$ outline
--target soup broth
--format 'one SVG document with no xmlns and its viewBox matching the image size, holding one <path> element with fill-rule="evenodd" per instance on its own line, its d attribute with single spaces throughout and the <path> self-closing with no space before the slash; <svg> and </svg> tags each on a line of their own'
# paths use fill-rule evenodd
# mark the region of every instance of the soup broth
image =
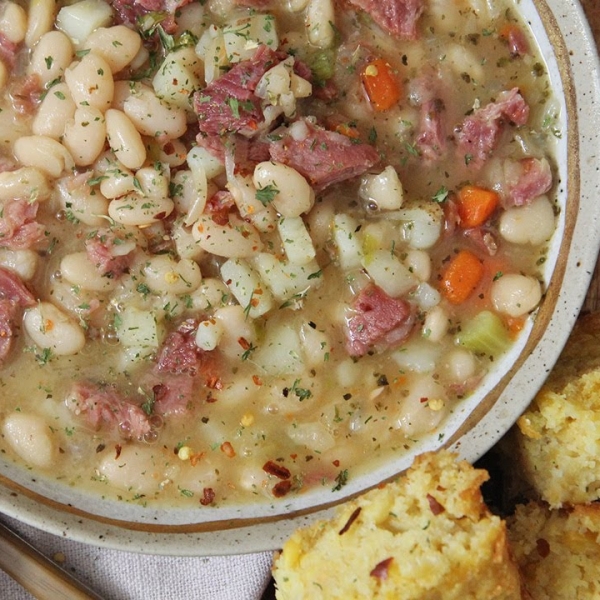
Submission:
<svg viewBox="0 0 600 600">
<path fill-rule="evenodd" d="M 544 294 L 543 264 L 556 219 L 553 141 L 562 127 L 543 61 L 515 3 L 504 0 L 402 1 L 332 0 L 165 2 L 157 3 L 90 0 L 62 4 L 41 0 L 35 3 L 4 1 L 0 8 L 1 99 L 0 260 L 1 453 L 38 473 L 92 493 L 133 502 L 188 506 L 273 501 L 323 486 L 337 493 L 350 478 L 407 450 L 421 436 L 435 432 L 465 397 L 473 393 L 532 318 Z"/>
</svg>

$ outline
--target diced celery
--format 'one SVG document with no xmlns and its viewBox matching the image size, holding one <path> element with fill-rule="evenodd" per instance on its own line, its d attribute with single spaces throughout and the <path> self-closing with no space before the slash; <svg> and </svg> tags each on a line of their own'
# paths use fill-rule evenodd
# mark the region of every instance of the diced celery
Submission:
<svg viewBox="0 0 600 600">
<path fill-rule="evenodd" d="M 509 334 L 500 317 L 490 311 L 484 310 L 479 313 L 472 319 L 463 323 L 461 331 L 457 336 L 458 343 L 474 353 L 495 356 L 500 354 L 506 350 L 510 344 L 510 339 Z"/>
<path fill-rule="evenodd" d="M 328 80 L 332 78 L 335 72 L 336 54 L 335 50 L 331 49 L 325 49 L 315 53 L 310 57 L 308 62 L 314 77 L 318 84 L 323 85 Z"/>
</svg>

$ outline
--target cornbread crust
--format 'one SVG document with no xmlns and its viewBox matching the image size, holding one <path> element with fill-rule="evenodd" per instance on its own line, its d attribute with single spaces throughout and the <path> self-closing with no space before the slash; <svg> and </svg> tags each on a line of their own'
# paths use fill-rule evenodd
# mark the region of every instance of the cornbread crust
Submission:
<svg viewBox="0 0 600 600">
<path fill-rule="evenodd" d="M 516 559 L 521 570 L 524 585 L 533 600 L 597 600 L 600 596 L 600 505 L 577 505 L 568 509 L 552 510 L 542 503 L 533 503 L 518 506 L 514 515 L 508 520 L 509 538 Z"/>
<path fill-rule="evenodd" d="M 541 498 L 552 507 L 558 507 L 568 503 L 576 504 L 587 503 L 600 498 L 600 313 L 593 313 L 580 318 L 555 366 L 543 387 L 518 421 L 509 437 L 510 454 L 517 457 L 516 475 Z"/>
<path fill-rule="evenodd" d="M 322 599 L 477 600 L 514 600 L 522 598 L 518 570 L 509 552 L 505 523 L 489 511 L 482 498 L 479 486 L 488 479 L 487 472 L 475 469 L 465 461 L 457 462 L 454 454 L 443 451 L 420 455 L 403 477 L 340 506 L 332 520 L 316 522 L 308 528 L 296 531 L 275 558 L 273 573 L 279 600 Z"/>
</svg>

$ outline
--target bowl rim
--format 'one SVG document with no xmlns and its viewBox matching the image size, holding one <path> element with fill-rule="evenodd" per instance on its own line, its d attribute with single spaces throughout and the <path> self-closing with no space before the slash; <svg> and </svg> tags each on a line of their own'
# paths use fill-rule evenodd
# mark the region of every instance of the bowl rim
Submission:
<svg viewBox="0 0 600 600">
<path fill-rule="evenodd" d="M 560 247 L 570 250 L 556 259 L 544 302 L 526 339 L 509 356 L 518 355 L 513 367 L 505 371 L 494 393 L 487 395 L 454 430 L 443 446 L 457 452 L 461 458 L 474 461 L 492 446 L 514 422 L 531 401 L 531 390 L 537 390 L 557 359 L 583 304 L 600 246 L 600 205 L 596 207 L 592 195 L 600 185 L 600 173 L 589 158 L 600 155 L 600 139 L 587 132 L 600 132 L 600 64 L 594 40 L 579 0 L 529 0 L 520 2 L 536 14 L 525 15 L 530 22 L 539 18 L 548 41 L 556 51 L 556 64 L 564 93 L 569 127 L 566 146 L 567 174 L 566 203 Z M 316 519 L 329 516 L 336 505 L 373 485 L 352 484 L 330 502 L 307 506 L 302 501 L 260 505 L 273 511 L 270 517 L 255 517 L 247 507 L 235 507 L 219 513 L 221 517 L 196 523 L 161 523 L 157 515 L 161 510 L 147 509 L 143 521 L 130 521 L 127 510 L 122 510 L 123 517 L 119 519 L 93 514 L 68 502 L 55 500 L 40 493 L 39 481 L 31 488 L 17 483 L 8 476 L 0 473 L 0 511 L 25 523 L 64 537 L 100 546 L 144 553 L 189 556 L 227 554 L 276 549 L 293 530 Z M 381 471 L 379 482 L 398 476 L 398 461 L 394 461 L 394 472 Z M 567 273 L 574 278 L 566 290 L 561 284 Z M 577 116 L 585 117 L 586 129 L 579 128 Z M 112 505 L 127 508 L 115 501 Z"/>
</svg>

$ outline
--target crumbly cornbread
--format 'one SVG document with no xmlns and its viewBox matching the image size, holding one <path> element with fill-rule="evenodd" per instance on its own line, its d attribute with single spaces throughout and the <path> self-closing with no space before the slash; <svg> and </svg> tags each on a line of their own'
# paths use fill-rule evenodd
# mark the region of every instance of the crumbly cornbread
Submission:
<svg viewBox="0 0 600 600">
<path fill-rule="evenodd" d="M 578 504 L 594 501 L 600 497 L 600 313 L 594 313 L 580 318 L 561 355 L 543 387 L 518 421 L 509 438 L 510 454 L 517 457 L 517 475 L 552 507 L 558 507 L 566 503 Z"/>
<path fill-rule="evenodd" d="M 486 471 L 475 469 L 466 462 L 458 462 L 453 454 L 443 451 L 420 455 L 405 475 L 394 482 L 369 492 L 340 506 L 332 520 L 318 522 L 293 534 L 276 558 L 273 571 L 279 600 L 361 599 L 428 600 L 516 600 L 521 598 L 518 570 L 509 552 L 505 522 L 489 512 L 480 492 L 480 485 L 489 478 Z"/>
<path fill-rule="evenodd" d="M 518 506 L 514 516 L 508 520 L 510 542 L 516 559 L 520 567 L 525 588 L 533 600 L 597 600 L 600 596 L 600 505 L 578 505 L 568 509 L 552 510 L 542 503 L 531 503 Z"/>
</svg>

